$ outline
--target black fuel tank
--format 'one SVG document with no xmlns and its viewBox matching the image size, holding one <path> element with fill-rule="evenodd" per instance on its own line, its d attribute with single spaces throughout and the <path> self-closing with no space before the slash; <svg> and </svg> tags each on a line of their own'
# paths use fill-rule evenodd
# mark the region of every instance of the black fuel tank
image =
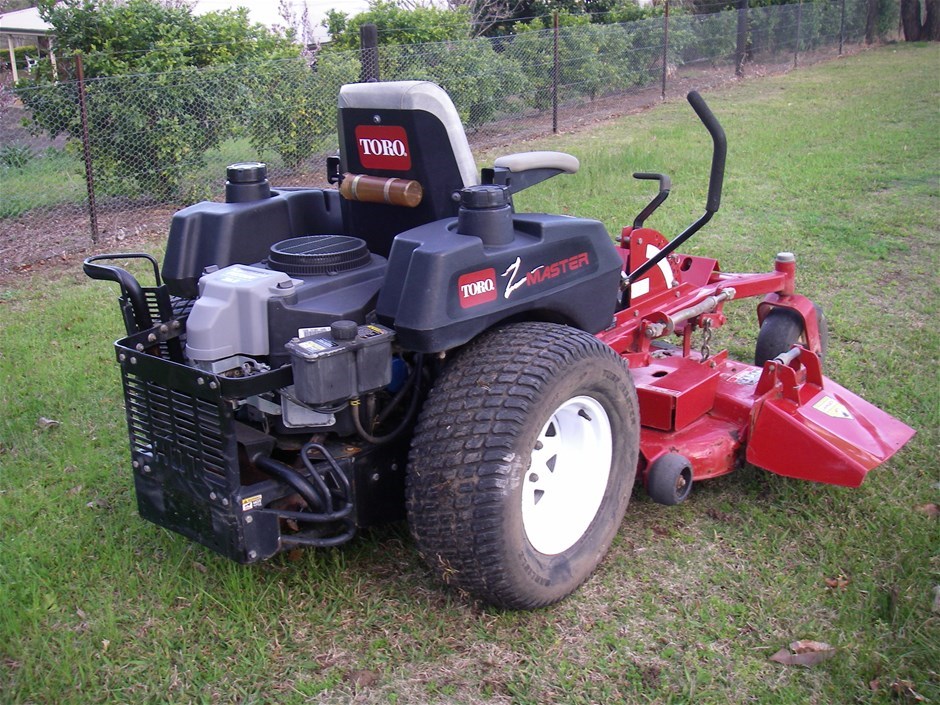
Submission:
<svg viewBox="0 0 940 705">
<path fill-rule="evenodd" d="M 622 262 L 608 233 L 599 221 L 545 214 L 525 214 L 512 217 L 513 237 L 506 245 L 485 245 L 481 238 L 458 233 L 458 219 L 444 219 L 398 234 L 391 249 L 386 280 L 378 299 L 377 313 L 381 322 L 393 327 L 402 347 L 421 352 L 439 352 L 462 345 L 498 322 L 515 316 L 566 323 L 594 334 L 611 324 L 617 303 Z"/>
<path fill-rule="evenodd" d="M 179 211 L 173 217 L 162 270 L 170 294 L 186 298 L 196 298 L 198 291 L 198 280 L 205 268 L 214 265 L 222 268 L 232 264 L 250 264 L 266 257 L 271 246 L 278 242 L 292 237 L 316 234 L 338 234 L 344 232 L 338 191 L 312 189 L 281 189 L 270 192 L 271 196 L 250 200 L 222 203 L 202 202 Z"/>
</svg>

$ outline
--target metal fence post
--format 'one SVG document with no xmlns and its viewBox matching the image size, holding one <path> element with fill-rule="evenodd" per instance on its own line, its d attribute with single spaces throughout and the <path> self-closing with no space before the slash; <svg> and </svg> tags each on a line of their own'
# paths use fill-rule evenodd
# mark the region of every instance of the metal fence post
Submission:
<svg viewBox="0 0 940 705">
<path fill-rule="evenodd" d="M 663 43 L 662 66 L 661 89 L 661 98 L 664 102 L 666 96 L 667 68 L 668 64 L 668 41 L 669 19 L 669 0 L 665 0 L 664 7 L 664 32 Z"/>
<path fill-rule="evenodd" d="M 558 130 L 558 89 L 560 69 L 559 60 L 559 16 L 557 10 L 553 14 L 553 58 L 552 81 L 552 128 L 553 134 L 557 134 Z"/>
<path fill-rule="evenodd" d="M 801 29 L 802 5 L 802 0 L 800 0 L 797 10 L 796 37 L 794 51 L 793 67 L 796 68 L 797 66 L 800 41 Z"/>
<path fill-rule="evenodd" d="M 97 244 L 99 238 L 92 161 L 90 144 L 88 118 L 83 65 L 81 52 L 75 52 L 75 60 L 78 82 L 78 93 L 82 134 L 82 143 L 86 180 L 86 186 L 88 198 L 88 208 L 92 242 Z"/>
<path fill-rule="evenodd" d="M 736 67 L 735 75 L 739 77 L 743 75 L 744 64 L 746 59 L 747 43 L 748 21 L 748 0 L 738 0 L 737 21 Z"/>
<path fill-rule="evenodd" d="M 845 0 L 841 0 L 840 21 L 839 45 L 838 56 L 843 54 L 845 22 Z"/>
<path fill-rule="evenodd" d="M 360 82 L 376 82 L 380 80 L 379 73 L 377 25 L 369 23 L 361 26 L 360 31 L 361 63 Z"/>
</svg>

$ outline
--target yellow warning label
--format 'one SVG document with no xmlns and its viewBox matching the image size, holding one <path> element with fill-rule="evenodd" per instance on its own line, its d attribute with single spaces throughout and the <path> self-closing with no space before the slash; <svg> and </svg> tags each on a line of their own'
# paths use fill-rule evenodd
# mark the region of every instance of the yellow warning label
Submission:
<svg viewBox="0 0 940 705">
<path fill-rule="evenodd" d="M 822 413 L 834 418 L 853 419 L 853 417 L 846 407 L 835 399 L 829 396 L 825 396 L 812 406 Z"/>
<path fill-rule="evenodd" d="M 249 497 L 242 499 L 242 503 L 243 511 L 248 511 L 253 509 L 257 509 L 262 507 L 262 495 L 257 495 Z"/>
</svg>

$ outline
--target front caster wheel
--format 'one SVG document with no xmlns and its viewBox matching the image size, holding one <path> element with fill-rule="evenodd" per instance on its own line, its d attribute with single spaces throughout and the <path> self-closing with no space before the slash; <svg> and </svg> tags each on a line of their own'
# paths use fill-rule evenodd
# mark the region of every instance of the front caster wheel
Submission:
<svg viewBox="0 0 940 705">
<path fill-rule="evenodd" d="M 755 348 L 755 365 L 760 366 L 781 354 L 788 352 L 794 344 L 800 343 L 805 346 L 807 342 L 802 317 L 793 309 L 778 307 L 772 309 L 763 320 L 758 335 Z M 821 352 L 820 358 L 823 362 L 828 345 L 828 327 L 822 310 L 819 306 L 814 304 L 817 318 L 817 326 L 819 331 Z"/>
<path fill-rule="evenodd" d="M 691 464 L 684 456 L 674 453 L 669 453 L 656 459 L 652 464 L 647 472 L 647 493 L 653 501 L 666 505 L 676 505 L 686 500 L 691 493 L 693 482 L 693 474 Z"/>
<path fill-rule="evenodd" d="M 440 579 L 494 605 L 520 610 L 552 604 L 570 594 L 588 577 L 606 553 L 625 512 L 635 478 L 639 436 L 637 401 L 630 373 L 617 354 L 589 334 L 560 325 L 524 322 L 485 333 L 462 350 L 438 378 L 425 404 L 413 439 L 406 484 L 406 502 L 411 530 L 421 555 Z"/>
</svg>

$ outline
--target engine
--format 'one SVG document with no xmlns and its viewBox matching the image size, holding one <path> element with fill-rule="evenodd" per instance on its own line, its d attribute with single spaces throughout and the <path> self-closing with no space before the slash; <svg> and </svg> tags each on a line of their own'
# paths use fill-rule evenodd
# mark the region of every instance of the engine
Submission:
<svg viewBox="0 0 940 705">
<path fill-rule="evenodd" d="M 222 268 L 209 266 L 199 281 L 199 294 L 188 317 L 185 357 L 195 367 L 217 375 L 248 376 L 291 365 L 294 383 L 284 389 L 245 400 L 284 432 L 329 429 L 336 425 L 335 410 L 350 400 L 379 390 L 391 384 L 393 331 L 376 323 L 373 310 L 388 265 L 384 257 L 370 253 L 362 239 L 341 235 L 316 235 L 291 238 L 274 244 L 265 260 L 249 265 L 235 264 Z"/>
</svg>

